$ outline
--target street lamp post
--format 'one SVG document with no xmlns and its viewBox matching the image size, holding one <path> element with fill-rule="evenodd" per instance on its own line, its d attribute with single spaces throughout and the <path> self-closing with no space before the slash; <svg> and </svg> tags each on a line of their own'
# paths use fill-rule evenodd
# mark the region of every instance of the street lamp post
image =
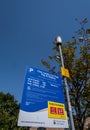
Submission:
<svg viewBox="0 0 90 130">
<path fill-rule="evenodd" d="M 68 78 L 64 77 L 65 88 L 67 101 L 68 106 L 69 116 L 71 128 L 71 130 L 75 130 L 74 125 L 73 117 L 72 113 L 72 109 L 70 101 L 69 91 L 68 86 L 67 79 Z M 56 39 L 56 43 L 59 48 L 59 49 L 61 60 L 62 67 L 64 68 L 64 62 L 62 52 L 62 47 L 61 49 L 62 44 L 62 40 L 60 36 L 59 35 Z"/>
</svg>

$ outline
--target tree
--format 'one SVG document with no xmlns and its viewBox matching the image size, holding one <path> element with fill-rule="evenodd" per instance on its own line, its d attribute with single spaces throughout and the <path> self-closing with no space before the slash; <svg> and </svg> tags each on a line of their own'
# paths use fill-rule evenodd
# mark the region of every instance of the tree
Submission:
<svg viewBox="0 0 90 130">
<path fill-rule="evenodd" d="M 24 130 L 28 128 L 22 128 L 17 126 L 18 115 L 19 109 L 19 105 L 16 100 L 15 100 L 13 95 L 9 94 L 10 93 L 5 94 L 2 92 L 0 92 L 0 129 L 3 130 Z"/>
<path fill-rule="evenodd" d="M 76 32 L 75 36 L 72 37 L 72 42 L 68 41 L 64 44 L 62 45 L 62 49 L 65 66 L 69 71 L 70 75 L 70 79 L 68 79 L 68 83 L 69 87 L 70 96 L 73 112 L 75 126 L 76 130 L 82 130 L 84 129 L 84 125 L 85 119 L 89 116 L 90 116 L 90 80 L 90 36 L 89 38 L 90 33 L 90 29 L 86 29 L 86 25 L 88 21 L 86 17 L 85 19 L 79 22 L 80 26 L 80 29 Z M 53 49 L 54 55 L 50 56 L 49 57 L 49 61 L 43 60 L 43 59 L 41 60 L 42 64 L 46 66 L 49 71 L 55 74 L 60 74 L 61 72 L 62 71 L 58 72 L 57 69 L 58 63 L 61 67 L 61 62 L 60 58 L 57 54 L 58 52 L 59 54 L 59 50 L 55 42 L 53 42 Z M 53 64 L 54 63 L 56 62 L 57 63 L 54 67 Z M 76 21 L 78 21 L 77 18 Z M 59 59 L 57 58 L 59 57 Z M 64 85 L 63 86 L 64 88 Z"/>
</svg>

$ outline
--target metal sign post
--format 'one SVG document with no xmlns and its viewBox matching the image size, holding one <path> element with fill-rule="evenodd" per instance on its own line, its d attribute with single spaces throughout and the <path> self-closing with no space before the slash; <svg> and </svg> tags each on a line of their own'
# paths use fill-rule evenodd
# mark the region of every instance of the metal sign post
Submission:
<svg viewBox="0 0 90 130">
<path fill-rule="evenodd" d="M 68 78 L 64 77 L 65 88 L 67 101 L 69 113 L 70 122 L 71 128 L 73 130 L 75 130 L 73 118 L 71 105 L 70 100 L 68 86 L 67 79 Z M 64 62 L 62 53 L 61 44 L 62 46 L 62 41 L 61 37 L 58 36 L 56 39 L 56 43 L 59 48 L 60 55 L 61 59 L 62 66 L 64 69 Z"/>
</svg>

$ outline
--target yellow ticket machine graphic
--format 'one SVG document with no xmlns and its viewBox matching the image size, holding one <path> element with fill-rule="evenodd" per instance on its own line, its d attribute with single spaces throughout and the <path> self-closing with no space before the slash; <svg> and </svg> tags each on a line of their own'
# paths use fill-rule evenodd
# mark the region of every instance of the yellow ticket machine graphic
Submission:
<svg viewBox="0 0 90 130">
<path fill-rule="evenodd" d="M 52 102 L 48 101 L 48 118 L 52 118 L 63 119 L 65 120 L 66 118 L 66 113 L 64 104 L 55 102 Z"/>
</svg>

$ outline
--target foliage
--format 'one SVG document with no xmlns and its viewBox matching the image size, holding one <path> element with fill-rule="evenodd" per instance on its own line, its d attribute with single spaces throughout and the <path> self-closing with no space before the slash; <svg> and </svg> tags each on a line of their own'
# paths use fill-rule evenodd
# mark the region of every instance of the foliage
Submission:
<svg viewBox="0 0 90 130">
<path fill-rule="evenodd" d="M 24 130 L 27 128 L 19 128 L 17 125 L 18 116 L 19 108 L 19 103 L 18 105 L 17 101 L 14 100 L 14 96 L 13 96 L 10 94 L 9 93 L 5 94 L 2 92 L 0 92 L 0 129 L 3 130 Z"/>
<path fill-rule="evenodd" d="M 76 32 L 75 36 L 72 37 L 72 41 L 71 42 L 69 41 L 62 45 L 62 50 L 65 66 L 69 71 L 70 75 L 70 79 L 68 79 L 68 83 L 69 87 L 70 97 L 73 110 L 74 121 L 76 129 L 77 130 L 83 130 L 84 126 L 85 119 L 89 116 L 90 116 L 90 80 L 90 29 L 86 29 L 85 25 L 86 25 L 88 21 L 86 17 L 85 19 L 80 22 L 79 21 L 80 27 L 80 29 Z M 56 42 L 53 42 L 53 50 L 54 54 L 53 56 L 49 56 L 50 62 L 50 63 L 44 60 L 41 60 L 42 64 L 46 66 L 48 69 L 50 71 L 57 74 L 58 73 L 62 73 L 57 71 L 57 65 L 55 66 L 53 66 L 53 62 L 54 64 L 55 62 L 61 66 L 61 62 L 60 57 L 56 54 L 59 53 L 59 50 L 56 44 Z M 78 21 L 77 18 L 76 20 Z M 51 62 L 52 60 L 52 64 Z"/>
</svg>

